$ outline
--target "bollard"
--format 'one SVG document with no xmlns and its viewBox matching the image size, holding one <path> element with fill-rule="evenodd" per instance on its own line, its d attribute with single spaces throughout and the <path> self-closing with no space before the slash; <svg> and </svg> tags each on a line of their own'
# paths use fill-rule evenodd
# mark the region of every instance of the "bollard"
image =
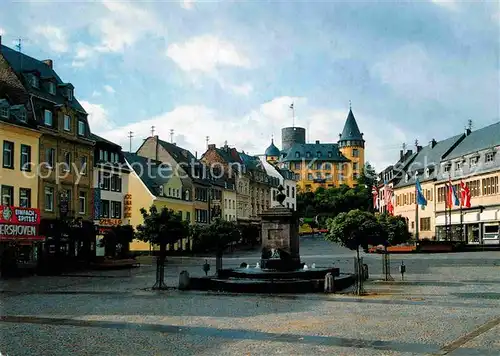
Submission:
<svg viewBox="0 0 500 356">
<path fill-rule="evenodd" d="M 334 277 L 333 276 L 331 272 L 329 272 L 325 275 L 324 288 L 324 292 L 327 293 L 334 293 L 335 291 Z"/>
<path fill-rule="evenodd" d="M 404 280 L 404 275 L 406 271 L 406 266 L 405 266 L 403 261 L 402 261 L 400 266 L 399 267 L 400 272 L 402 277 L 403 282 Z"/>
<path fill-rule="evenodd" d="M 189 289 L 190 280 L 189 273 L 185 270 L 181 272 L 179 276 L 179 290 L 185 290 Z"/>
<path fill-rule="evenodd" d="M 363 264 L 362 273 L 363 271 L 363 278 L 364 280 L 368 280 L 369 277 L 368 266 L 367 264 Z"/>
<path fill-rule="evenodd" d="M 209 265 L 208 260 L 205 260 L 205 264 L 203 266 L 203 270 L 205 273 L 207 277 L 209 270 L 210 272 L 210 263 Z"/>
</svg>

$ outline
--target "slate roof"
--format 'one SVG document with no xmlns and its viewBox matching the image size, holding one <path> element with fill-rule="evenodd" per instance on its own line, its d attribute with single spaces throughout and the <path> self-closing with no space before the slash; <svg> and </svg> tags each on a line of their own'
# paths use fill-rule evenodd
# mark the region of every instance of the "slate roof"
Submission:
<svg viewBox="0 0 500 356">
<path fill-rule="evenodd" d="M 90 136 L 91 139 L 97 142 L 100 142 L 117 147 L 121 149 L 121 146 L 115 143 L 104 138 L 93 133 L 91 133 Z"/>
<path fill-rule="evenodd" d="M 313 160 L 329 162 L 350 162 L 346 157 L 342 155 L 337 144 L 333 143 L 319 143 L 319 141 L 315 141 L 318 142 L 313 144 L 309 143 L 304 144 L 296 143 L 291 146 L 289 150 L 281 153 L 285 155 L 283 156 L 280 161 L 285 162 L 301 161 L 304 159 L 307 161 Z M 306 157 L 306 152 L 309 152 L 310 156 Z M 318 157 L 318 151 L 320 154 Z"/>
<path fill-rule="evenodd" d="M 415 173 L 418 173 L 420 182 L 423 182 L 436 179 L 439 172 L 440 166 L 444 156 L 448 154 L 464 137 L 464 134 L 461 134 L 436 142 L 433 148 L 431 144 L 423 147 L 420 151 L 412 155 L 413 158 L 408 161 L 407 167 L 403 169 L 403 178 L 394 186 L 398 188 L 415 184 Z M 427 167 L 431 170 L 428 178 L 424 174 Z M 407 182 L 405 176 L 408 172 L 410 176 Z"/>
<path fill-rule="evenodd" d="M 24 127 L 31 129 L 37 129 L 37 124 L 30 117 L 24 105 L 11 105 L 7 99 L 0 99 L 0 108 L 5 107 L 9 107 L 9 113 L 8 117 L 4 117 L 0 115 L 0 121 Z M 21 113 L 23 110 L 25 114 L 26 121 L 21 120 Z"/>
<path fill-rule="evenodd" d="M 444 159 L 447 160 L 452 160 L 463 156 L 469 154 L 476 153 L 476 152 L 497 146 L 500 146 L 500 122 L 498 122 L 493 124 L 477 130 L 473 131 L 463 139 L 457 147 L 452 150 Z"/>
<path fill-rule="evenodd" d="M 45 79 L 54 78 L 58 87 L 70 84 L 63 82 L 56 72 L 43 62 L 5 46 L 1 44 L 1 53 L 24 84 L 26 89 L 32 94 L 58 104 L 63 104 L 68 103 L 68 106 L 84 114 L 87 114 L 85 110 L 74 96 L 71 101 L 68 101 L 66 97 L 62 95 L 61 90 L 56 89 L 56 95 L 51 94 L 40 85 L 40 88 L 35 88 L 28 83 L 28 78 L 27 73 L 35 71 L 39 73 L 42 80 Z"/>
<path fill-rule="evenodd" d="M 209 184 L 208 179 L 202 179 L 195 177 L 193 173 L 199 169 L 206 166 L 200 161 L 188 150 L 171 143 L 158 139 L 158 143 L 169 153 L 178 164 L 182 165 L 187 174 L 193 182 L 206 185 Z M 181 178 L 183 185 L 189 185 L 185 178 Z"/>
<path fill-rule="evenodd" d="M 168 182 L 173 172 L 169 165 L 161 165 L 161 162 L 140 156 L 134 153 L 124 152 L 124 157 L 148 189 L 153 195 L 158 196 L 160 192 L 160 186 L 161 186 Z M 148 173 L 148 163 L 151 168 L 150 171 L 151 174 Z"/>
<path fill-rule="evenodd" d="M 361 132 L 360 131 L 354 116 L 351 109 L 350 110 L 342 132 L 339 141 L 354 140 L 363 140 L 363 136 Z"/>
<path fill-rule="evenodd" d="M 274 140 L 272 140 L 270 145 L 265 151 L 265 155 L 268 156 L 278 156 L 280 155 L 280 151 L 274 144 Z"/>
</svg>

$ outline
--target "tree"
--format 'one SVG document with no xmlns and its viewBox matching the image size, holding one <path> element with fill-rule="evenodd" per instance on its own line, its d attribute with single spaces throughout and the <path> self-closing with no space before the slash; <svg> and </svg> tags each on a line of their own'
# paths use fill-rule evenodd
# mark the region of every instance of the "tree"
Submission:
<svg viewBox="0 0 500 356">
<path fill-rule="evenodd" d="M 383 229 L 384 235 L 384 239 L 386 242 L 385 246 L 396 245 L 406 243 L 412 238 L 411 234 L 409 231 L 406 219 L 401 216 L 393 216 L 385 213 L 378 215 L 377 219 L 381 225 Z"/>
<path fill-rule="evenodd" d="M 228 221 L 217 218 L 210 224 L 202 229 L 201 234 L 201 238 L 205 246 L 207 245 L 213 247 L 216 253 L 216 271 L 222 269 L 222 256 L 225 249 L 234 242 L 238 242 L 241 238 L 241 234 L 237 225 L 232 221 Z"/>
<path fill-rule="evenodd" d="M 121 258 L 127 258 L 129 253 L 129 244 L 133 241 L 135 233 L 133 227 L 130 225 L 119 225 L 111 228 L 111 230 L 107 231 L 104 235 L 100 242 L 100 247 L 104 247 L 106 256 Z"/>
<path fill-rule="evenodd" d="M 143 224 L 137 226 L 137 239 L 154 244 L 160 247 L 159 255 L 157 259 L 156 281 L 152 289 L 165 289 L 166 287 L 164 280 L 164 272 L 166 253 L 166 248 L 167 244 L 171 244 L 183 239 L 189 234 L 189 226 L 187 221 L 183 221 L 181 215 L 164 206 L 159 212 L 154 205 L 149 208 L 149 212 L 142 207 L 140 211 L 143 217 Z"/>
<path fill-rule="evenodd" d="M 327 225 L 329 230 L 325 237 L 327 240 L 338 243 L 352 250 L 356 250 L 357 275 L 356 294 L 363 294 L 362 284 L 361 265 L 359 254 L 360 247 L 367 251 L 369 245 L 377 245 L 381 243 L 384 235 L 381 224 L 377 220 L 373 213 L 357 210 L 352 210 L 347 213 L 344 212 L 339 214 L 333 219 L 328 220 Z"/>
</svg>

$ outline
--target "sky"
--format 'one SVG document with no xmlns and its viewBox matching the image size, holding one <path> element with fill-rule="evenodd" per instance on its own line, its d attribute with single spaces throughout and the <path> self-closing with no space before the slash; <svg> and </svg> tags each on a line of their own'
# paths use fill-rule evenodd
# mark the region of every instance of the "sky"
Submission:
<svg viewBox="0 0 500 356">
<path fill-rule="evenodd" d="M 21 37 L 22 52 L 39 59 L 53 59 L 56 72 L 65 80 L 75 85 L 75 96 L 87 111 L 92 132 L 122 145 L 124 150 L 129 150 L 128 132 L 133 131 L 132 150 L 136 149 L 151 132 L 152 125 L 161 139 L 174 142 L 200 156 L 206 149 L 207 139 L 218 146 L 225 143 L 251 154 L 262 154 L 273 137 L 277 146 L 281 146 L 281 128 L 293 125 L 291 102 L 295 108 L 295 125 L 307 128 L 308 141 L 337 142 L 351 104 L 353 112 L 366 141 L 366 159 L 379 171 L 398 160 L 403 143 L 410 149 L 416 144 L 427 145 L 431 139 L 441 140 L 463 131 L 470 118 L 475 129 L 500 121 L 500 4 L 494 1 L 487 2 L 420 0 L 411 2 L 339 1 L 88 1 L 6 1 L 0 14 L 0 32 L 3 44 L 13 47 Z"/>
</svg>

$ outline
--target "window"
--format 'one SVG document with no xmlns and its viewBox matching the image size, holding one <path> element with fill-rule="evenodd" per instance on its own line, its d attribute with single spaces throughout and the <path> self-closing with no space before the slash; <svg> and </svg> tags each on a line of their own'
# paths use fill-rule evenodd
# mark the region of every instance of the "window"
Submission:
<svg viewBox="0 0 500 356">
<path fill-rule="evenodd" d="M 105 151 L 103 153 L 103 160 L 106 162 L 108 162 L 108 153 L 109 152 Z"/>
<path fill-rule="evenodd" d="M 0 110 L 0 116 L 5 118 L 9 118 L 9 107 L 1 107 Z"/>
<path fill-rule="evenodd" d="M 53 126 L 53 121 L 52 112 L 48 110 L 45 110 L 44 113 L 44 124 L 47 126 Z"/>
<path fill-rule="evenodd" d="M 320 158 L 321 156 L 321 152 L 319 151 L 317 151 L 317 158 Z"/>
<path fill-rule="evenodd" d="M 116 201 L 112 201 L 111 204 L 111 212 L 112 218 L 121 219 L 122 214 L 121 203 L 122 202 Z"/>
<path fill-rule="evenodd" d="M 104 151 L 100 149 L 99 152 L 99 160 L 102 161 L 104 160 Z"/>
<path fill-rule="evenodd" d="M 72 101 L 73 97 L 73 90 L 69 88 L 68 87 L 67 92 L 68 101 Z"/>
<path fill-rule="evenodd" d="M 24 188 L 20 188 L 19 191 L 19 206 L 25 208 L 27 208 L 31 207 L 31 189 Z"/>
<path fill-rule="evenodd" d="M 50 94 L 55 95 L 56 93 L 56 88 L 55 83 L 51 82 L 49 82 L 48 85 L 48 90 Z"/>
<path fill-rule="evenodd" d="M 54 188 L 52 187 L 45 187 L 45 192 L 44 190 L 45 196 L 45 211 L 50 211 L 51 213 L 54 209 Z"/>
<path fill-rule="evenodd" d="M 310 152 L 306 152 L 306 158 L 310 158 L 311 157 L 311 153 Z"/>
<path fill-rule="evenodd" d="M 332 151 L 328 151 L 327 156 L 328 154 L 328 158 L 332 158 L 333 154 L 333 152 Z"/>
<path fill-rule="evenodd" d="M 191 220 L 191 212 L 187 211 L 186 214 L 186 220 L 190 222 Z"/>
<path fill-rule="evenodd" d="M 358 163 L 357 162 L 353 162 L 353 170 L 358 170 Z"/>
<path fill-rule="evenodd" d="M 12 186 L 2 185 L 1 188 L 1 195 L 2 205 L 9 206 L 15 205 L 13 204 L 14 196 L 14 189 Z"/>
<path fill-rule="evenodd" d="M 83 136 L 85 136 L 85 124 L 84 122 L 79 120 L 78 123 L 78 135 Z"/>
<path fill-rule="evenodd" d="M 72 196 L 72 190 L 70 189 L 66 189 L 64 192 L 66 201 L 67 201 L 68 210 L 71 210 L 72 204 L 71 206 Z"/>
<path fill-rule="evenodd" d="M 296 151 L 298 152 L 295 152 L 295 156 L 296 158 L 300 158 L 300 152 Z"/>
<path fill-rule="evenodd" d="M 430 217 L 426 217 L 424 218 L 420 218 L 420 230 L 423 231 L 431 231 L 431 222 Z"/>
<path fill-rule="evenodd" d="M 469 166 L 472 167 L 476 166 L 478 162 L 478 158 L 476 155 L 475 157 L 471 157 L 469 160 Z"/>
<path fill-rule="evenodd" d="M 352 177 L 354 178 L 352 179 L 357 179 L 358 177 L 358 173 L 353 173 Z"/>
<path fill-rule="evenodd" d="M 313 174 L 312 173 L 308 173 L 308 180 L 313 180 Z"/>
<path fill-rule="evenodd" d="M 71 117 L 68 115 L 64 115 L 64 130 L 67 131 L 71 131 Z"/>
<path fill-rule="evenodd" d="M 111 191 L 120 192 L 121 192 L 121 186 L 122 180 L 120 176 L 118 175 L 113 175 L 111 178 Z M 161 195 L 163 195 L 162 193 Z"/>
<path fill-rule="evenodd" d="M 455 161 L 455 171 L 460 171 L 462 168 L 462 163 L 461 161 L 457 161 L 456 163 Z"/>
<path fill-rule="evenodd" d="M 301 169 L 301 163 L 299 162 L 295 162 L 294 165 L 294 169 Z"/>
<path fill-rule="evenodd" d="M 55 149 L 51 148 L 47 148 L 45 152 L 45 162 L 47 167 L 50 168 L 54 167 L 55 163 Z"/>
<path fill-rule="evenodd" d="M 289 197 L 290 193 L 290 187 L 288 186 L 286 186 L 286 196 Z"/>
<path fill-rule="evenodd" d="M 21 144 L 21 155 L 20 159 L 21 165 L 21 170 L 26 171 L 31 171 L 31 146 L 27 145 Z"/>
<path fill-rule="evenodd" d="M 109 218 L 110 212 L 110 201 L 108 200 L 101 200 L 101 218 Z"/>
<path fill-rule="evenodd" d="M 295 198 L 295 187 L 290 188 L 292 189 L 292 196 L 290 197 Z"/>
<path fill-rule="evenodd" d="M 3 165 L 2 163 L 3 168 L 7 168 L 14 169 L 14 143 L 9 141 L 3 141 Z"/>
<path fill-rule="evenodd" d="M 81 156 L 80 159 L 80 168 L 81 166 L 80 174 L 85 175 L 87 174 L 87 157 L 85 156 Z"/>
<path fill-rule="evenodd" d="M 20 121 L 25 122 L 27 121 L 27 114 L 25 109 L 23 107 L 19 112 L 18 117 Z"/>
<path fill-rule="evenodd" d="M 359 150 L 355 148 L 352 150 L 352 156 L 355 157 L 359 157 Z"/>
<path fill-rule="evenodd" d="M 79 196 L 79 213 L 81 214 L 85 214 L 86 212 L 86 192 L 80 191 Z"/>
<path fill-rule="evenodd" d="M 69 172 L 70 171 L 71 163 L 71 154 L 70 152 L 66 152 L 64 156 L 64 170 L 65 172 Z"/>
<path fill-rule="evenodd" d="M 110 191 L 110 179 L 111 179 L 108 173 L 104 173 L 103 171 L 102 176 L 102 178 L 101 189 Z"/>
<path fill-rule="evenodd" d="M 494 154 L 493 152 L 489 152 L 485 154 L 485 163 L 489 163 L 494 161 Z"/>
</svg>

